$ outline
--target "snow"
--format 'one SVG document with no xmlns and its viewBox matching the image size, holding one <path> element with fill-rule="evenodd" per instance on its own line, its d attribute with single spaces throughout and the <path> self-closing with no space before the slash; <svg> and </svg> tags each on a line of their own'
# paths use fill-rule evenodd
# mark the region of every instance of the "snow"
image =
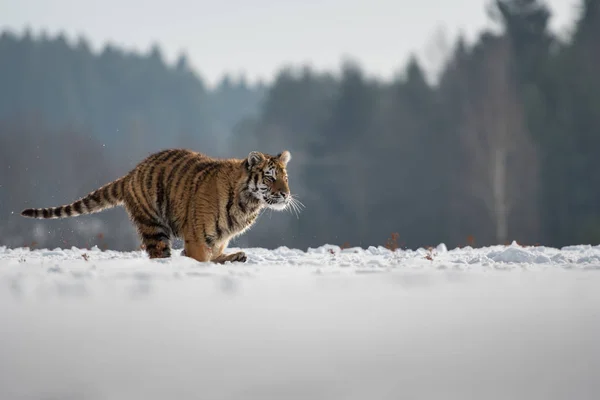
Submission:
<svg viewBox="0 0 600 400">
<path fill-rule="evenodd" d="M 34 250 L 0 247 L 0 399 L 386 399 L 598 399 L 600 358 L 600 246 L 581 245 L 562 248 L 524 247 L 514 243 L 509 246 L 450 249 L 443 244 L 431 249 L 389 251 L 381 247 L 341 249 L 330 245 L 304 251 L 282 247 L 274 250 L 247 248 L 248 263 L 219 265 L 199 263 L 175 253 L 171 260 L 149 260 L 144 253 L 73 249 Z"/>
</svg>

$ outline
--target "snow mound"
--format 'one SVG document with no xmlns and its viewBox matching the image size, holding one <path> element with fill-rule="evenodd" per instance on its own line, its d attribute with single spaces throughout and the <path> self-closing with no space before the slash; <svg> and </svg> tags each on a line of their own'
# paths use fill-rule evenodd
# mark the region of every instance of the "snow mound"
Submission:
<svg viewBox="0 0 600 400">
<path fill-rule="evenodd" d="M 395 269 L 400 268 L 414 268 L 454 266 L 462 264 L 479 269 L 483 267 L 500 269 L 529 267 L 539 265 L 573 268 L 587 268 L 594 265 L 600 265 L 600 246 L 571 246 L 560 249 L 545 247 L 525 247 L 514 243 L 509 246 L 496 246 L 474 249 L 470 247 L 458 248 L 449 251 L 443 243 L 432 249 L 402 250 L 391 251 L 381 246 L 363 249 L 358 247 L 343 249 L 335 245 L 326 245 L 305 251 L 283 247 L 272 250 L 257 248 L 242 249 L 249 255 L 246 266 L 325 267 L 350 267 L 354 269 L 371 268 Z M 173 258 L 161 260 L 149 260 L 143 251 L 126 252 L 102 251 L 96 247 L 89 250 L 76 248 L 31 250 L 27 248 L 14 248 L 0 247 L 0 265 L 24 264 L 29 265 L 46 265 L 50 263 L 59 263 L 88 265 L 93 264 L 97 266 L 108 265 L 114 266 L 114 260 L 118 260 L 119 265 L 129 266 L 140 265 L 145 263 L 167 265 L 173 267 L 211 267 L 213 263 L 200 263 L 180 255 L 180 250 L 175 250 Z M 241 250 L 237 248 L 230 248 L 231 252 Z"/>
</svg>

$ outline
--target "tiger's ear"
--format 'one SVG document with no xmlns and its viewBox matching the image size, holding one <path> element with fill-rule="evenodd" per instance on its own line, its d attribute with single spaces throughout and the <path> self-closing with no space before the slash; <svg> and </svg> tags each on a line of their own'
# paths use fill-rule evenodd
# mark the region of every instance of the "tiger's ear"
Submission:
<svg viewBox="0 0 600 400">
<path fill-rule="evenodd" d="M 255 151 L 251 151 L 253 152 L 250 152 L 247 159 L 250 167 L 253 167 L 264 160 L 265 159 L 263 154 L 259 152 Z"/>
<path fill-rule="evenodd" d="M 285 150 L 283 152 L 278 155 L 279 160 L 286 166 L 291 159 L 291 154 L 289 151 Z"/>
</svg>

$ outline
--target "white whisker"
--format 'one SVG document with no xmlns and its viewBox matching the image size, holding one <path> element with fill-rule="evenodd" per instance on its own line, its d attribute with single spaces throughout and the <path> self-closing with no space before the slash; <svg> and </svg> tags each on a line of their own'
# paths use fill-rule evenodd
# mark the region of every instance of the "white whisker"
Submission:
<svg viewBox="0 0 600 400">
<path fill-rule="evenodd" d="M 290 197 L 288 203 L 288 209 L 295 214 L 298 219 L 299 219 L 299 213 L 303 210 L 301 209 L 305 208 L 304 204 L 299 201 L 295 195 L 290 195 Z"/>
<path fill-rule="evenodd" d="M 291 199 L 295 202 L 294 203 L 303 208 L 306 208 L 304 204 L 300 201 L 298 200 L 297 195 L 291 195 Z"/>
</svg>

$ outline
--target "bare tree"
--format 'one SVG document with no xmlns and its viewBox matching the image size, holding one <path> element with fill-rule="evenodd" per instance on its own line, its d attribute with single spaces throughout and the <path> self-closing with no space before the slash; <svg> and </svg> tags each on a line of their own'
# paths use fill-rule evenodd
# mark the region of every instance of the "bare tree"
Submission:
<svg viewBox="0 0 600 400">
<path fill-rule="evenodd" d="M 504 37 L 488 39 L 471 72 L 471 76 L 464 77 L 467 88 L 467 97 L 464 107 L 464 123 L 462 131 L 462 143 L 467 153 L 467 163 L 468 167 L 466 184 L 469 193 L 482 203 L 493 224 L 493 236 L 496 243 L 506 243 L 512 231 L 509 226 L 510 216 L 520 208 L 530 208 L 531 215 L 517 223 L 525 228 L 531 228 L 537 221 L 535 209 L 531 209 L 531 201 L 535 197 L 537 177 L 537 155 L 526 126 L 524 106 L 518 94 L 518 90 L 511 69 L 512 54 L 509 41 Z"/>
</svg>

